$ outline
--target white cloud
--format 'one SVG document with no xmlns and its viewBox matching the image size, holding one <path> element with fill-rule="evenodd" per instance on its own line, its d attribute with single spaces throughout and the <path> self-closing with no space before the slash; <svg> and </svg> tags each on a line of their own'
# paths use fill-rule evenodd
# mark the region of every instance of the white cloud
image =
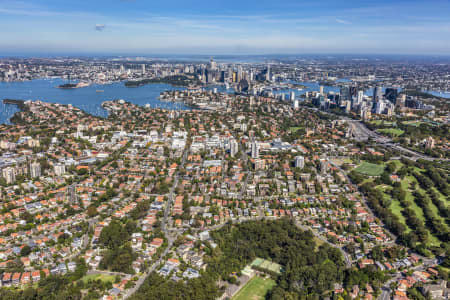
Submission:
<svg viewBox="0 0 450 300">
<path fill-rule="evenodd" d="M 96 24 L 95 27 L 96 30 L 99 31 L 103 31 L 105 28 L 105 24 Z"/>
<path fill-rule="evenodd" d="M 337 23 L 348 25 L 349 25 L 353 24 L 349 21 L 348 21 L 341 19 L 337 18 L 335 19 Z"/>
</svg>

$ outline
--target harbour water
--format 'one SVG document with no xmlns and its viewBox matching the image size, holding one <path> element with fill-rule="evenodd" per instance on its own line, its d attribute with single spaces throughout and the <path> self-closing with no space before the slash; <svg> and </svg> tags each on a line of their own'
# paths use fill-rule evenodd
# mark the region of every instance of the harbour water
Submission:
<svg viewBox="0 0 450 300">
<path fill-rule="evenodd" d="M 189 108 L 182 103 L 176 102 L 165 102 L 158 99 L 160 93 L 166 90 L 186 90 L 183 88 L 165 84 L 151 84 L 133 88 L 125 87 L 123 82 L 119 82 L 106 85 L 100 85 L 94 84 L 87 87 L 72 89 L 63 89 L 57 88 L 57 86 L 68 82 L 58 78 L 53 79 L 39 79 L 23 82 L 0 82 L 0 123 L 9 124 L 9 119 L 19 110 L 17 106 L 3 104 L 1 100 L 6 98 L 24 100 L 41 100 L 47 102 L 51 102 L 65 104 L 71 104 L 91 114 L 105 117 L 108 113 L 101 107 L 101 103 L 108 100 L 121 99 L 140 105 L 150 104 L 152 108 L 161 108 L 175 110 L 188 110 Z M 297 97 L 311 91 L 319 91 L 320 84 L 316 82 L 291 82 L 289 83 L 296 83 L 306 86 L 302 89 L 285 89 L 273 90 L 273 94 L 278 94 L 285 93 L 287 97 L 292 90 Z M 206 90 L 211 90 L 215 88 L 220 92 L 234 93 L 232 88 L 227 89 L 223 86 L 209 86 Z M 339 93 L 339 87 L 333 86 L 324 86 L 324 93 L 332 92 Z M 430 91 L 431 94 L 446 98 L 450 98 L 450 93 L 442 93 Z M 363 92 L 369 96 L 373 96 L 373 89 L 368 89 Z"/>
<path fill-rule="evenodd" d="M 450 99 L 450 92 L 446 92 L 430 91 L 426 91 L 426 92 L 438 97 L 447 98 L 445 99 Z"/>
<path fill-rule="evenodd" d="M 301 90 L 296 89 L 284 90 L 280 91 L 280 93 L 289 93 L 290 91 L 294 91 L 296 95 L 303 95 L 307 92 L 318 91 L 320 90 L 320 84 L 316 82 L 308 82 L 300 81 L 302 82 L 293 81 L 289 81 L 287 82 L 305 86 L 306 87 Z M 332 92 L 339 93 L 340 88 L 335 86 L 326 86 L 325 84 L 324 88 L 324 92 L 327 93 Z"/>
<path fill-rule="evenodd" d="M 0 100 L 2 100 L 6 98 L 24 100 L 39 100 L 47 102 L 66 104 L 71 104 L 91 114 L 101 116 L 106 116 L 107 112 L 101 107 L 101 103 L 108 100 L 121 99 L 140 105 L 150 104 L 154 108 L 160 108 L 182 110 L 190 109 L 181 103 L 173 102 L 163 102 L 158 99 L 160 93 L 166 90 L 184 90 L 184 88 L 176 87 L 166 84 L 150 84 L 135 88 L 131 88 L 125 87 L 123 82 L 114 83 L 106 85 L 98 85 L 94 84 L 87 87 L 74 89 L 63 89 L 57 88 L 58 85 L 63 84 L 68 82 L 61 79 L 39 79 L 35 80 L 22 82 L 0 82 Z M 15 105 L 6 105 L 0 102 L 0 123 L 9 123 L 9 120 L 18 109 Z"/>
<path fill-rule="evenodd" d="M 151 84 L 133 88 L 125 87 L 123 82 L 114 83 L 106 85 L 91 85 L 87 87 L 72 89 L 63 89 L 57 88 L 57 86 L 68 82 L 58 78 L 53 79 L 40 79 L 23 82 L 0 82 L 0 100 L 7 98 L 25 100 L 41 100 L 47 102 L 51 102 L 65 104 L 71 104 L 91 114 L 105 117 L 108 113 L 101 107 L 101 103 L 108 100 L 121 99 L 140 105 L 150 104 L 154 108 L 160 108 L 180 110 L 190 109 L 182 103 L 176 102 L 163 102 L 158 99 L 159 94 L 166 90 L 184 90 L 184 88 L 176 87 L 166 84 Z M 273 90 L 274 94 L 286 93 L 286 100 L 292 90 L 297 97 L 311 91 L 319 91 L 320 84 L 316 82 L 294 82 L 290 81 L 290 83 L 302 84 L 306 88 L 300 89 L 285 89 Z M 0 101 L 0 123 L 10 123 L 9 120 L 18 109 L 15 105 L 5 105 Z M 210 86 L 205 89 L 210 90 L 217 88 L 218 92 L 234 93 L 234 89 L 225 87 L 220 86 Z M 339 93 L 339 87 L 331 86 L 324 86 L 324 93 L 332 92 Z M 364 92 L 370 96 L 373 92 L 369 90 Z"/>
</svg>

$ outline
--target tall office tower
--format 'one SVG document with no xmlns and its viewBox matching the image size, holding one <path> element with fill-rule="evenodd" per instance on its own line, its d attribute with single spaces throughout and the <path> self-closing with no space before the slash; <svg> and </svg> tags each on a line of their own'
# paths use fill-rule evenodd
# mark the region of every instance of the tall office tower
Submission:
<svg viewBox="0 0 450 300">
<path fill-rule="evenodd" d="M 259 146 L 257 142 L 256 141 L 252 141 L 251 148 L 251 156 L 254 160 L 255 159 L 259 158 Z"/>
<path fill-rule="evenodd" d="M 320 95 L 322 95 L 323 97 L 324 93 L 324 87 L 322 84 L 319 89 L 320 89 Z"/>
<path fill-rule="evenodd" d="M 398 95 L 398 90 L 395 88 L 386 88 L 385 93 L 385 98 L 391 102 L 391 103 L 396 104 Z"/>
<path fill-rule="evenodd" d="M 350 94 L 349 87 L 342 87 L 340 90 L 340 94 L 338 106 L 339 104 L 339 106 L 345 103 L 345 101 L 350 100 Z"/>
<path fill-rule="evenodd" d="M 65 169 L 65 165 L 63 164 L 55 164 L 54 167 L 54 172 L 56 176 L 63 176 L 61 175 L 65 174 L 66 170 Z"/>
<path fill-rule="evenodd" d="M 405 94 L 401 94 L 396 103 L 396 106 L 400 107 L 404 107 L 405 105 L 406 100 L 406 96 Z"/>
<path fill-rule="evenodd" d="M 30 164 L 30 174 L 32 178 L 37 178 L 41 176 L 41 165 L 39 163 L 35 162 Z"/>
<path fill-rule="evenodd" d="M 10 167 L 9 167 L 2 169 L 2 174 L 3 178 L 5 178 L 7 184 L 11 184 L 15 182 L 15 177 L 16 173 L 14 168 Z"/>
<path fill-rule="evenodd" d="M 204 69 L 203 72 L 204 76 L 204 80 L 207 84 L 208 82 L 209 76 L 208 78 L 209 73 L 210 73 L 208 69 Z"/>
<path fill-rule="evenodd" d="M 238 151 L 238 144 L 236 140 L 235 139 L 231 139 L 233 140 L 230 140 L 230 154 L 233 158 L 235 156 Z"/>
<path fill-rule="evenodd" d="M 295 93 L 296 92 L 292 91 L 290 93 L 290 100 L 293 101 L 295 100 Z"/>
<path fill-rule="evenodd" d="M 361 105 L 363 98 L 363 91 L 359 90 L 361 91 L 358 91 L 356 97 L 352 98 L 352 100 L 355 100 L 353 101 L 352 102 L 352 109 L 356 109 L 357 108 Z"/>
<path fill-rule="evenodd" d="M 233 72 L 232 75 L 232 80 L 233 82 L 237 82 L 238 80 L 238 73 L 237 72 Z"/>
<path fill-rule="evenodd" d="M 243 70 L 242 66 L 238 66 L 237 77 L 237 82 L 240 82 L 243 78 L 244 77 Z"/>
<path fill-rule="evenodd" d="M 366 108 L 361 109 L 361 118 L 364 120 L 370 120 L 371 118 L 371 110 L 369 108 L 365 107 Z"/>
<path fill-rule="evenodd" d="M 237 88 L 238 92 L 240 92 L 244 93 L 248 92 L 249 86 L 248 81 L 244 79 L 241 79 L 239 83 Z"/>
<path fill-rule="evenodd" d="M 210 71 L 212 72 L 208 72 L 207 77 L 207 82 L 210 83 L 217 81 L 215 79 L 216 72 Z"/>
<path fill-rule="evenodd" d="M 228 67 L 227 73 L 226 75 L 228 79 L 232 80 L 233 76 L 233 71 L 232 67 Z"/>
<path fill-rule="evenodd" d="M 351 99 L 352 97 L 352 99 L 357 97 L 358 90 L 356 86 L 350 86 L 349 89 L 349 95 Z"/>
<path fill-rule="evenodd" d="M 382 90 L 382 88 L 378 86 L 376 86 L 373 91 L 373 101 L 376 102 L 377 102 L 383 99 Z"/>
<path fill-rule="evenodd" d="M 361 89 L 360 91 L 358 91 L 357 99 L 357 103 L 360 104 L 363 100 L 364 93 Z"/>
<path fill-rule="evenodd" d="M 142 74 L 145 74 L 146 72 L 146 68 L 145 64 L 142 64 Z"/>
<path fill-rule="evenodd" d="M 271 81 L 271 76 L 270 65 L 268 64 L 266 72 L 266 81 Z"/>
<path fill-rule="evenodd" d="M 217 63 L 212 59 L 214 58 L 211 58 L 210 63 L 210 69 L 212 70 L 216 70 L 217 68 Z"/>
<path fill-rule="evenodd" d="M 125 69 L 123 65 L 121 65 L 120 68 L 120 73 L 124 73 Z"/>
<path fill-rule="evenodd" d="M 394 112 L 395 108 L 394 104 L 393 104 L 389 102 L 387 102 L 387 106 L 386 107 L 385 112 L 387 116 L 392 116 Z"/>
<path fill-rule="evenodd" d="M 348 100 L 346 102 L 345 109 L 346 113 L 350 113 L 352 105 L 352 101 Z"/>
<path fill-rule="evenodd" d="M 385 102 L 381 100 L 381 101 L 376 102 L 376 106 L 375 111 L 376 114 L 382 114 L 384 111 L 386 107 L 386 103 Z"/>
<path fill-rule="evenodd" d="M 297 168 L 301 168 L 301 170 L 304 166 L 305 160 L 304 162 L 304 157 L 302 156 L 296 156 L 295 159 L 295 167 Z"/>
</svg>

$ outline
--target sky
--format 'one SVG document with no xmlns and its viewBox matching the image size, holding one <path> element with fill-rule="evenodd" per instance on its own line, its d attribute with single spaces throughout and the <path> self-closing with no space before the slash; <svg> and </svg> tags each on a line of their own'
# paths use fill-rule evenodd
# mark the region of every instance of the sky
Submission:
<svg viewBox="0 0 450 300">
<path fill-rule="evenodd" d="M 0 0 L 0 55 L 15 55 L 40 54 L 44 55 L 85 54 L 114 55 L 189 54 L 309 54 L 321 53 L 450 55 L 450 0 L 397 1 L 373 0 L 221 0 L 154 0 L 150 1 L 138 0 L 34 0 L 22 1 Z"/>
</svg>

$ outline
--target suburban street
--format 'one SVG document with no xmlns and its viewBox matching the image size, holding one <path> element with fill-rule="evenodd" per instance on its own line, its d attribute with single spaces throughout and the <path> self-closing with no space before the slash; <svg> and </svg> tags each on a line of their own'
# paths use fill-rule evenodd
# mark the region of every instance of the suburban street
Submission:
<svg viewBox="0 0 450 300">
<path fill-rule="evenodd" d="M 168 228 L 168 220 L 170 216 L 170 210 L 174 200 L 175 194 L 175 190 L 178 185 L 179 179 L 179 172 L 180 168 L 184 167 L 187 157 L 188 151 L 184 151 L 181 164 L 178 167 L 176 172 L 174 176 L 174 181 L 172 186 L 170 189 L 169 197 L 164 210 L 164 216 L 161 225 L 162 230 L 168 240 L 168 244 L 165 250 L 161 254 L 159 259 L 150 266 L 139 278 L 136 282 L 134 287 L 127 290 L 122 299 L 126 299 L 136 292 L 145 281 L 145 280 L 152 272 L 156 270 L 159 265 L 161 264 L 162 260 L 167 254 L 170 250 L 174 242 L 180 233 L 176 231 L 173 236 Z"/>
</svg>

